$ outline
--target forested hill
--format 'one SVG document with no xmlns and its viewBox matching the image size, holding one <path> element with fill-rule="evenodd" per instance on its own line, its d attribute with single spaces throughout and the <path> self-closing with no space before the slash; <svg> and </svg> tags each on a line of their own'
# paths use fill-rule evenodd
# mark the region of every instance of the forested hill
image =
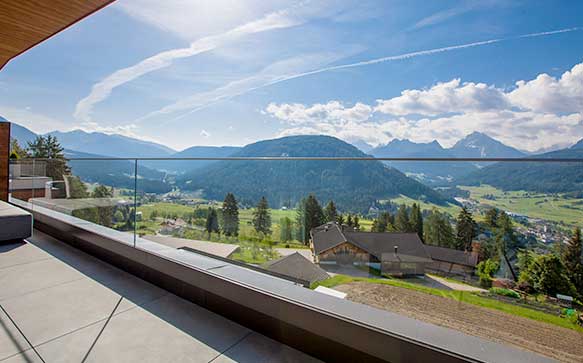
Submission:
<svg viewBox="0 0 583 363">
<path fill-rule="evenodd" d="M 313 192 L 321 202 L 325 202 L 332 199 L 344 210 L 365 211 L 377 200 L 395 197 L 401 194 L 414 198 L 427 200 L 436 203 L 445 203 L 446 199 L 434 190 L 377 161 L 330 160 L 252 161 L 220 161 L 186 174 L 177 180 L 183 189 L 202 190 L 207 198 L 222 199 L 227 192 L 233 192 L 244 203 L 256 203 L 261 196 L 266 196 L 273 207 L 288 206 L 292 207 L 301 199 Z M 261 141 L 247 146 L 232 156 L 239 157 L 259 157 L 263 156 L 292 157 L 365 157 L 368 156 L 355 147 L 334 137 L 324 136 L 293 136 L 278 139 Z"/>
<path fill-rule="evenodd" d="M 583 162 L 568 162 L 564 163 L 554 162 L 519 162 L 501 162 L 486 167 L 482 169 L 456 181 L 460 185 L 488 184 L 504 190 L 523 190 L 552 193 L 559 192 L 575 192 L 583 190 Z M 583 148 L 570 148 L 532 156 L 536 158 L 554 158 L 583 159 Z"/>
</svg>

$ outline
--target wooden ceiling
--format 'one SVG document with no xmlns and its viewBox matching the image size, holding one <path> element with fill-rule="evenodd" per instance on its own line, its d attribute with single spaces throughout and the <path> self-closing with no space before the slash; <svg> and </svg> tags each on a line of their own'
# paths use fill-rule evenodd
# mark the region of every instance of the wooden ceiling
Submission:
<svg viewBox="0 0 583 363">
<path fill-rule="evenodd" d="M 113 2 L 115 0 L 0 0 L 0 69 L 11 59 L 96 11 Z"/>
</svg>

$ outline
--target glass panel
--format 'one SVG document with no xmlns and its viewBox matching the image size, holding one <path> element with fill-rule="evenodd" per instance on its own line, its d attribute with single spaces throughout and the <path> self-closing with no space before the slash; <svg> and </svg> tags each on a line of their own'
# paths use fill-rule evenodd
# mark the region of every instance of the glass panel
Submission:
<svg viewBox="0 0 583 363">
<path fill-rule="evenodd" d="M 553 334 L 560 332 L 573 339 L 582 335 L 576 321 L 577 277 L 569 271 L 565 255 L 574 232 L 583 219 L 583 196 L 580 191 L 582 166 L 581 162 L 510 162 L 410 161 L 404 162 L 349 160 L 166 160 L 163 165 L 141 160 L 138 175 L 138 247 L 154 243 L 195 254 L 210 254 L 252 267 L 299 284 L 329 287 L 347 299 L 489 339 L 500 341 L 544 354 L 540 347 L 547 344 L 538 332 L 543 328 Z M 576 349 L 563 347 L 564 354 L 576 354 Z M 151 171 L 164 170 L 163 176 Z"/>
<path fill-rule="evenodd" d="M 134 176 L 135 162 L 131 160 L 88 160 L 76 159 L 72 160 L 46 159 L 44 160 L 35 160 L 37 172 L 37 178 L 44 178 L 46 187 L 43 193 L 37 194 L 31 201 L 36 208 L 41 207 L 77 218 L 76 223 L 91 223 L 121 231 L 127 232 L 133 242 L 134 216 L 134 190 L 135 180 Z"/>
</svg>

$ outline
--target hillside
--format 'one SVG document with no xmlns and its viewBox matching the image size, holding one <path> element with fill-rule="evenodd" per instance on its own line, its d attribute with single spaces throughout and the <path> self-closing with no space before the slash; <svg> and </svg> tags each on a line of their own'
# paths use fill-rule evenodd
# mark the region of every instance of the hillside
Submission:
<svg viewBox="0 0 583 363">
<path fill-rule="evenodd" d="M 137 139 L 115 134 L 108 134 L 96 132 L 87 132 L 80 130 L 75 130 L 67 132 L 54 131 L 48 134 L 56 136 L 63 147 L 70 150 L 74 150 L 111 157 L 139 158 L 144 157 L 168 157 L 176 152 L 175 151 L 163 145 L 152 142 Z"/>
<path fill-rule="evenodd" d="M 531 162 L 518 163 L 514 162 L 501 162 L 486 167 L 456 181 L 460 185 L 472 185 L 487 184 L 505 190 L 523 190 L 549 193 L 564 192 L 580 192 L 583 188 L 583 162 L 555 162 L 551 163 Z M 571 148 L 532 156 L 542 158 L 583 158 L 583 148 Z"/>
<path fill-rule="evenodd" d="M 71 168 L 73 174 L 80 177 L 83 181 L 91 183 L 97 183 L 120 188 L 134 189 L 135 183 L 134 176 L 135 166 L 133 161 L 123 160 L 71 160 L 67 163 Z M 172 188 L 164 182 L 165 173 L 150 168 L 140 163 L 138 165 L 138 192 L 155 193 L 162 193 L 169 192 Z M 103 156 L 92 154 L 69 150 L 65 150 L 65 156 L 68 158 L 99 158 Z"/>
<path fill-rule="evenodd" d="M 246 161 L 220 161 L 189 173 L 178 179 L 178 183 L 185 189 L 194 190 L 202 190 L 208 198 L 221 200 L 227 192 L 233 192 L 243 203 L 254 204 L 262 196 L 266 196 L 273 207 L 293 206 L 302 198 L 313 192 L 323 204 L 332 198 L 343 210 L 366 211 L 375 200 L 396 197 L 402 194 L 417 199 L 423 199 L 437 203 L 445 203 L 446 199 L 432 189 L 377 161 L 328 160 Z M 237 157 L 257 157 L 266 156 L 289 157 L 365 157 L 368 156 L 355 147 L 340 140 L 329 136 L 293 136 L 272 140 L 262 141 L 248 145 L 233 155 Z"/>
<path fill-rule="evenodd" d="M 240 147 L 222 146 L 194 146 L 173 154 L 169 158 L 218 158 L 230 156 L 241 149 Z M 152 168 L 160 170 L 165 170 L 172 173 L 180 174 L 200 168 L 214 162 L 211 160 L 181 160 L 171 161 L 165 160 L 163 161 L 144 161 L 144 164 Z"/>
</svg>

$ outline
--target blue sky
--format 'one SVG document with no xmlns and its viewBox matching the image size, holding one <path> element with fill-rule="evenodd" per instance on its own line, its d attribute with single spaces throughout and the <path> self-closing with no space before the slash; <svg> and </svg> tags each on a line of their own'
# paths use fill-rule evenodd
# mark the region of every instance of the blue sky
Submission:
<svg viewBox="0 0 583 363">
<path fill-rule="evenodd" d="M 0 73 L 0 115 L 39 132 L 76 129 L 117 133 L 160 142 L 178 150 L 194 145 L 242 145 L 262 139 L 295 134 L 330 134 L 351 142 L 363 141 L 376 146 L 401 137 L 424 143 L 436 139 L 446 147 L 472 131 L 483 131 L 515 147 L 531 151 L 569 145 L 583 136 L 583 3 L 579 1 L 466 1 L 272 0 L 236 0 L 190 1 L 120 0 L 10 62 Z"/>
</svg>

